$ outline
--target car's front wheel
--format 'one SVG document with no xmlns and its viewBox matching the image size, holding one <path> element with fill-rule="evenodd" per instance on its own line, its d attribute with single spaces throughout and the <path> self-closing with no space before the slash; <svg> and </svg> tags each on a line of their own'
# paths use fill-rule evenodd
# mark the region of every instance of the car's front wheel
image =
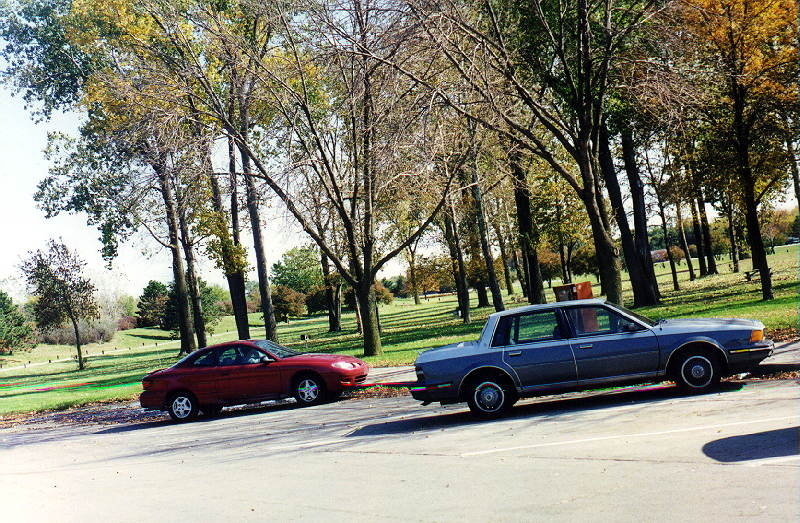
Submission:
<svg viewBox="0 0 800 523">
<path fill-rule="evenodd" d="M 324 382 L 318 376 L 312 375 L 303 375 L 295 380 L 293 390 L 293 395 L 300 406 L 309 406 L 319 404 L 325 400 L 326 394 Z"/>
<path fill-rule="evenodd" d="M 167 410 L 171 418 L 175 421 L 186 421 L 195 417 L 198 412 L 198 407 L 197 402 L 192 394 L 185 392 L 180 392 L 173 395 L 170 399 L 167 406 Z"/>
<path fill-rule="evenodd" d="M 468 390 L 468 395 L 467 399 L 471 412 L 475 415 L 481 417 L 494 417 L 499 415 L 508 410 L 515 403 L 515 397 L 513 392 L 509 386 L 500 380 L 488 378 L 474 381 Z"/>
<path fill-rule="evenodd" d="M 692 352 L 682 355 L 675 369 L 675 379 L 678 386 L 686 392 L 695 393 L 701 393 L 706 392 L 712 389 L 719 383 L 721 376 L 721 370 L 716 357 L 711 354 L 704 351 Z"/>
</svg>

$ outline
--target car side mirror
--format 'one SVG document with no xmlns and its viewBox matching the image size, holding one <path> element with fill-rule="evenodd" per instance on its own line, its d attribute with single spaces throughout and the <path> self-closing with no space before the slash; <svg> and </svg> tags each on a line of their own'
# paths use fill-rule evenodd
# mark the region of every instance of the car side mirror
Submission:
<svg viewBox="0 0 800 523">
<path fill-rule="evenodd" d="M 261 357 L 260 362 L 263 364 L 267 364 L 276 361 L 268 356 L 267 357 L 266 355 Z"/>
<path fill-rule="evenodd" d="M 630 332 L 628 333 L 637 332 L 643 330 L 643 328 L 639 325 L 632 322 L 627 322 L 623 324 L 623 332 Z"/>
</svg>

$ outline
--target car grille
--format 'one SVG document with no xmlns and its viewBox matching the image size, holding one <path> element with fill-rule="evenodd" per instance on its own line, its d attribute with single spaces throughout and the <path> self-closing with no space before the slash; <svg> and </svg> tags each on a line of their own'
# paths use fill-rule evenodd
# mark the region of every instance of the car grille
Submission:
<svg viewBox="0 0 800 523">
<path fill-rule="evenodd" d="M 367 376 L 365 373 L 364 375 L 360 375 L 355 378 L 355 382 L 358 383 L 362 383 L 365 381 L 366 381 Z"/>
</svg>

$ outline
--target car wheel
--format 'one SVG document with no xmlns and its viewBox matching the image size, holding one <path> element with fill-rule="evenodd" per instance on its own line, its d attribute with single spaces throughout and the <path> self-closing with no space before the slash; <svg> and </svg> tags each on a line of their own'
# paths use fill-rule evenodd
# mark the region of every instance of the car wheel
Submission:
<svg viewBox="0 0 800 523">
<path fill-rule="evenodd" d="M 295 380 L 295 384 L 293 388 L 293 395 L 300 406 L 309 406 L 318 404 L 325 400 L 326 394 L 324 383 L 319 377 L 310 375 L 304 375 Z"/>
<path fill-rule="evenodd" d="M 471 411 L 474 415 L 487 418 L 497 416 L 508 410 L 515 402 L 515 396 L 512 390 L 500 380 L 490 378 L 486 379 L 477 380 L 469 387 L 467 400 Z"/>
<path fill-rule="evenodd" d="M 198 406 L 196 400 L 193 395 L 189 393 L 181 392 L 172 396 L 167 405 L 167 409 L 170 416 L 174 421 L 186 421 L 195 417 L 198 411 Z"/>
<path fill-rule="evenodd" d="M 719 364 L 714 356 L 705 352 L 694 352 L 683 355 L 680 359 L 676 368 L 675 378 L 676 382 L 681 389 L 687 392 L 694 393 L 699 393 L 706 392 L 714 388 L 719 382 L 721 377 Z"/>
</svg>

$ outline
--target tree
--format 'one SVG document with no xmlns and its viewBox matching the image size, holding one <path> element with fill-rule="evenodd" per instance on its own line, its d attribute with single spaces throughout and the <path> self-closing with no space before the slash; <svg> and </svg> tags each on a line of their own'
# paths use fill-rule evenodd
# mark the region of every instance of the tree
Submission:
<svg viewBox="0 0 800 523">
<path fill-rule="evenodd" d="M 139 326 L 145 327 L 158 326 L 162 326 L 162 322 L 169 292 L 166 285 L 156 280 L 150 280 L 139 298 L 137 309 L 137 315 L 139 319 Z"/>
<path fill-rule="evenodd" d="M 36 300 L 32 309 L 39 329 L 45 330 L 62 326 L 67 320 L 71 323 L 75 332 L 78 366 L 81 371 L 85 367 L 81 347 L 81 339 L 78 327 L 79 319 L 92 319 L 98 317 L 99 308 L 95 300 L 95 287 L 90 280 L 83 276 L 83 270 L 86 264 L 77 254 L 72 252 L 61 242 L 50 240 L 46 251 L 31 251 L 21 267 L 26 279 L 29 290 Z"/>
<path fill-rule="evenodd" d="M 22 312 L 12 301 L 8 295 L 0 290 L 0 351 L 9 351 L 15 349 L 31 348 L 35 346 L 35 341 L 34 330 L 31 325 Z"/>
<path fill-rule="evenodd" d="M 272 297 L 276 320 L 288 323 L 290 317 L 296 317 L 306 314 L 305 295 L 290 288 L 284 285 L 275 285 L 272 291 Z"/>
<path fill-rule="evenodd" d="M 283 254 L 280 261 L 273 264 L 271 282 L 276 285 L 283 285 L 303 294 L 308 294 L 313 287 L 323 285 L 324 283 L 317 248 L 310 246 L 291 248 Z"/>
<path fill-rule="evenodd" d="M 209 333 L 213 333 L 215 324 L 219 322 L 224 313 L 224 309 L 221 305 L 225 297 L 225 293 L 219 286 L 213 285 L 209 285 L 201 279 L 198 279 L 199 290 L 201 302 L 201 308 L 206 329 Z M 168 294 L 160 324 L 162 329 L 172 331 L 176 335 L 179 331 L 179 312 L 178 293 L 177 287 L 174 282 L 170 284 Z"/>
</svg>

